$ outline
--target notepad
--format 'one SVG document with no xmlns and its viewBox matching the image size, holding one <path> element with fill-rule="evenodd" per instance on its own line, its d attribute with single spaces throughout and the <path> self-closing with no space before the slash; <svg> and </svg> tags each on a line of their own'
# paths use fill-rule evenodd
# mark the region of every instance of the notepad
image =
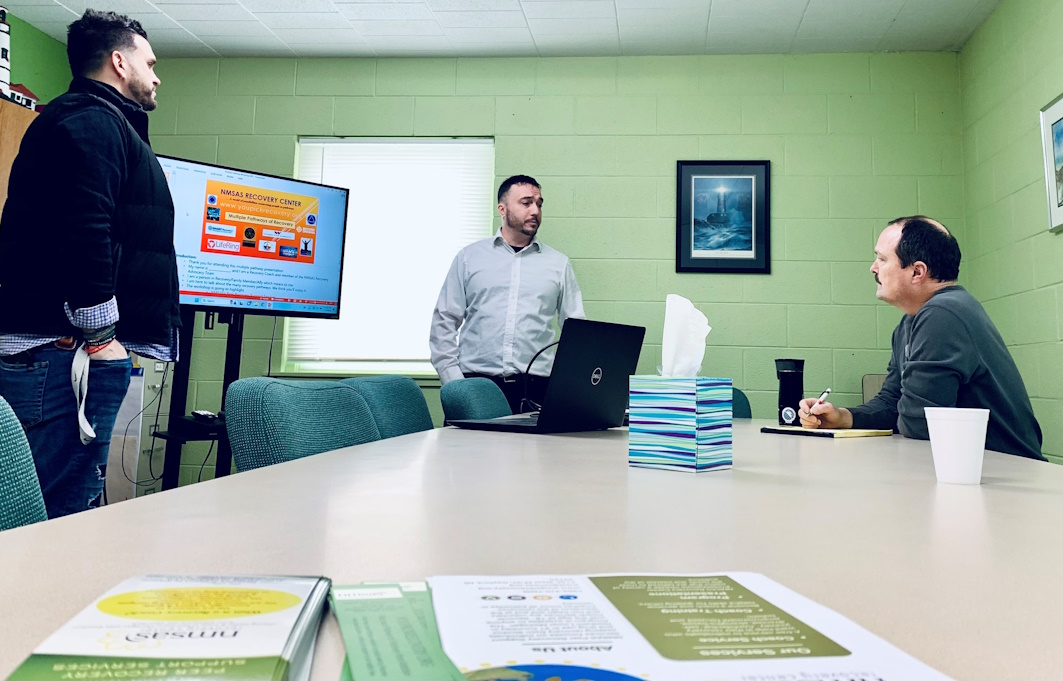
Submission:
<svg viewBox="0 0 1063 681">
<path fill-rule="evenodd" d="M 761 432 L 766 433 L 833 438 L 847 438 L 889 436 L 893 435 L 893 430 L 875 429 L 811 429 L 798 426 L 766 426 L 761 428 Z"/>
</svg>

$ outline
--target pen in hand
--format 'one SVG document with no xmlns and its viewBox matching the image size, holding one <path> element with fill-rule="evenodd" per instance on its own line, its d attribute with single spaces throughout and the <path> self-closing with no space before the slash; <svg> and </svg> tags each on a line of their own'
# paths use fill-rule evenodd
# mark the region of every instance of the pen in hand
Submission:
<svg viewBox="0 0 1063 681">
<path fill-rule="evenodd" d="M 831 392 L 831 388 L 826 388 L 821 394 L 814 404 L 809 407 L 809 415 L 812 416 L 812 410 L 815 406 L 823 403 L 823 402 Z"/>
</svg>

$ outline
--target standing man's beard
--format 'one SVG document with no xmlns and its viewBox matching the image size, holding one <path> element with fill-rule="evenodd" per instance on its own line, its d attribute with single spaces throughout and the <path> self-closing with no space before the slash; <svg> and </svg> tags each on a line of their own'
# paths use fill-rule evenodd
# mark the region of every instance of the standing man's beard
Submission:
<svg viewBox="0 0 1063 681">
<path fill-rule="evenodd" d="M 143 82 L 139 80 L 132 80 L 129 85 L 130 92 L 133 96 L 134 100 L 141 106 L 144 111 L 152 111 L 158 106 L 152 97 L 153 89 L 149 86 L 145 86 Z"/>
<path fill-rule="evenodd" d="M 535 229 L 528 231 L 525 222 L 520 222 L 514 223 L 507 214 L 507 225 L 513 230 L 521 233 L 527 236 L 533 237 L 537 234 L 537 229 L 540 223 L 538 222 L 535 223 Z"/>
</svg>

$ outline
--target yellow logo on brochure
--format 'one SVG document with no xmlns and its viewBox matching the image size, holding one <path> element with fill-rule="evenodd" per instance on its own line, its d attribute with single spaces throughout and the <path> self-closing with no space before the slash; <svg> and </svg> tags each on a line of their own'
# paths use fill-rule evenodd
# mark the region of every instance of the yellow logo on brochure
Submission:
<svg viewBox="0 0 1063 681">
<path fill-rule="evenodd" d="M 286 592 L 271 590 L 246 588 L 206 587 L 156 589 L 123 593 L 101 600 L 96 607 L 105 614 L 131 619 L 157 621 L 195 621 L 228 619 L 275 613 L 298 605 L 303 602 L 300 597 Z"/>
</svg>

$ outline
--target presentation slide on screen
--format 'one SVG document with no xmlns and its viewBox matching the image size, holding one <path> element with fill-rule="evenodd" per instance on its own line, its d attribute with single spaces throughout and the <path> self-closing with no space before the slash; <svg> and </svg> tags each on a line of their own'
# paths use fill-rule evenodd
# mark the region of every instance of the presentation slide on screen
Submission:
<svg viewBox="0 0 1063 681">
<path fill-rule="evenodd" d="M 330 315 L 338 311 L 346 194 L 344 190 L 168 158 L 160 158 L 175 205 L 175 247 L 178 263 L 182 304 L 242 308 L 249 312 L 286 312 Z"/>
</svg>

